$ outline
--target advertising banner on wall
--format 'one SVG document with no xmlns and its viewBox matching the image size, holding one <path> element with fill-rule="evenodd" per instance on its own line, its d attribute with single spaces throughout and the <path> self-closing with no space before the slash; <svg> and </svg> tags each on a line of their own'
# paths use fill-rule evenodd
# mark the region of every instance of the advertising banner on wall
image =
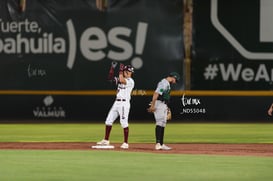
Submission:
<svg viewBox="0 0 273 181">
<path fill-rule="evenodd" d="M 183 20 L 182 15 L 182 1 L 174 0 L 155 1 L 157 0 L 112 1 L 105 11 L 99 11 L 96 7 L 96 0 L 69 0 L 65 1 L 51 0 L 47 1 L 39 0 L 27 0 L 26 12 L 19 12 L 16 6 L 17 0 L 6 0 L 0 2 L 1 9 L 0 16 L 0 89 L 30 90 L 104 90 L 110 88 L 105 83 L 111 62 L 115 60 L 119 63 L 130 64 L 135 67 L 138 88 L 151 89 L 151 81 L 171 71 L 182 71 L 183 48 L 182 27 Z"/>
<path fill-rule="evenodd" d="M 109 69 L 113 61 L 127 65 L 131 64 L 135 69 L 134 77 L 135 85 L 133 92 L 138 101 L 132 115 L 142 115 L 147 110 L 142 106 L 147 104 L 145 93 L 156 88 L 157 82 L 172 71 L 176 71 L 182 75 L 184 51 L 183 42 L 183 0 L 109 0 L 106 8 L 102 12 L 96 5 L 96 0 L 26 0 L 25 12 L 20 10 L 19 0 L 0 0 L 0 80 L 1 118 L 28 119 L 93 119 L 104 118 L 110 107 L 115 96 L 116 87 L 110 84 L 107 80 Z M 174 89 L 183 90 L 183 81 L 180 81 Z"/>
<path fill-rule="evenodd" d="M 250 1 L 238 0 L 232 0 L 228 1 L 224 0 L 193 0 L 193 44 L 192 49 L 191 80 L 191 90 L 272 90 L 273 76 L 273 26 L 272 21 L 273 1 L 269 0 L 254 0 Z"/>
</svg>

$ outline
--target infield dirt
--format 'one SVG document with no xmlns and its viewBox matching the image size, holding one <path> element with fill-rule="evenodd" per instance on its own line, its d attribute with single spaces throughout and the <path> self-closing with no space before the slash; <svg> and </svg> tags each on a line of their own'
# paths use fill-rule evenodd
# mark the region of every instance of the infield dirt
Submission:
<svg viewBox="0 0 273 181">
<path fill-rule="evenodd" d="M 157 153 L 172 154 L 199 154 L 222 155 L 227 155 L 250 156 L 262 156 L 273 157 L 273 144 L 193 144 L 189 143 L 173 144 L 168 144 L 168 146 L 172 147 L 172 150 L 155 150 L 154 148 L 155 144 L 147 143 L 135 143 L 131 144 L 129 149 L 120 149 L 120 143 L 112 143 L 116 147 L 113 149 L 104 149 L 102 150 L 114 151 L 137 152 Z M 97 144 L 94 143 L 69 142 L 2 142 L 0 145 L 0 149 L 13 149 L 46 150 L 91 150 L 89 151 L 96 150 L 101 150 L 99 149 L 92 149 L 91 147 Z"/>
</svg>

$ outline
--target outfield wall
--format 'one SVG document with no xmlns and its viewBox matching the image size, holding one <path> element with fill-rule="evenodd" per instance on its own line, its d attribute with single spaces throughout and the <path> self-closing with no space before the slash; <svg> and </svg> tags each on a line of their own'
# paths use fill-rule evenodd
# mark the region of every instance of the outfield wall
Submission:
<svg viewBox="0 0 273 181">
<path fill-rule="evenodd" d="M 273 73 L 273 32 L 272 19 L 273 1 L 267 0 L 255 0 L 247 2 L 243 0 L 201 0 L 193 0 L 193 29 L 192 34 L 193 38 L 191 64 L 191 90 L 267 90 L 272 91 Z"/>
<path fill-rule="evenodd" d="M 170 105 L 173 117 L 173 121 L 177 122 L 194 121 L 223 121 L 227 122 L 240 121 L 244 122 L 255 121 L 266 123 L 272 121 L 272 117 L 267 116 L 267 110 L 271 104 L 273 94 L 266 91 L 252 91 L 254 92 L 245 91 L 174 91 L 171 100 L 173 101 Z M 55 121 L 59 120 L 74 121 L 89 121 L 87 122 L 97 121 L 104 122 L 108 112 L 111 107 L 115 97 L 108 91 L 109 95 L 95 95 L 91 92 L 85 92 L 81 96 L 79 93 L 71 92 L 65 95 L 60 95 L 55 93 L 55 95 L 44 94 L 30 95 L 0 95 L 2 101 L 1 106 L 1 120 L 31 120 L 39 122 L 45 120 Z M 138 121 L 145 120 L 151 122 L 154 120 L 153 115 L 147 112 L 148 105 L 151 100 L 152 95 L 152 91 L 143 92 L 141 89 L 138 95 L 132 95 L 130 120 Z M 16 105 L 10 104 L 15 102 Z"/>
<path fill-rule="evenodd" d="M 96 0 L 69 0 L 65 1 L 53 0 L 48 1 L 38 0 L 27 0 L 25 12 L 19 11 L 18 0 L 0 1 L 0 110 L 0 119 L 32 119 L 37 120 L 45 118 L 50 119 L 72 119 L 79 120 L 84 119 L 91 120 L 104 119 L 106 113 L 109 109 L 114 99 L 116 87 L 110 84 L 107 80 L 109 69 L 112 61 L 125 64 L 131 64 L 135 69 L 134 79 L 135 83 L 134 92 L 142 94 L 139 90 L 150 90 L 155 89 L 157 81 L 166 76 L 172 71 L 176 71 L 182 75 L 184 51 L 183 44 L 183 18 L 182 14 L 183 4 L 180 0 L 169 1 L 145 0 L 110 0 L 106 11 L 100 11 L 96 6 Z M 183 80 L 174 89 L 183 90 Z"/>
<path fill-rule="evenodd" d="M 23 13 L 18 10 L 18 0 L 6 0 L 0 2 L 0 120 L 31 120 L 38 121 L 43 120 L 104 121 L 107 114 L 115 98 L 115 87 L 106 80 L 111 62 L 115 61 L 126 64 L 132 64 L 135 68 L 134 80 L 136 84 L 132 94 L 131 120 L 152 120 L 153 116 L 145 112 L 158 81 L 166 76 L 171 71 L 176 71 L 183 76 L 183 80 L 173 87 L 173 94 L 171 106 L 174 120 L 181 121 L 264 121 L 268 119 L 266 112 L 272 101 L 273 63 L 272 64 L 273 31 L 268 20 L 272 19 L 272 15 L 273 3 L 267 0 L 254 0 L 247 3 L 243 0 L 193 0 L 192 23 L 192 41 L 190 57 L 184 57 L 184 13 L 185 8 L 182 0 L 110 0 L 106 11 L 99 11 L 94 0 L 77 0 L 57 1 L 27 0 L 26 9 Z M 184 82 L 190 83 L 187 91 Z"/>
</svg>

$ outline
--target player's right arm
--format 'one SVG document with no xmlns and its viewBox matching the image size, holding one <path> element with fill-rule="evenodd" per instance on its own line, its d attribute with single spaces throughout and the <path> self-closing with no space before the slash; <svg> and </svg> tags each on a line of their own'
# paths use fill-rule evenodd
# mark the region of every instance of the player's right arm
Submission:
<svg viewBox="0 0 273 181">
<path fill-rule="evenodd" d="M 148 108 L 148 112 L 154 112 L 155 110 L 155 103 L 158 98 L 159 95 L 160 94 L 155 91 L 153 94 L 153 95 L 150 107 Z"/>
</svg>

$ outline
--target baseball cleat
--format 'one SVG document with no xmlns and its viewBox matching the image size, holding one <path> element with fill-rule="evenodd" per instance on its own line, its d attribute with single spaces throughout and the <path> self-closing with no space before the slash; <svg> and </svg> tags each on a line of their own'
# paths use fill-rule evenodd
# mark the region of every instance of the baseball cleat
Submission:
<svg viewBox="0 0 273 181">
<path fill-rule="evenodd" d="M 98 142 L 97 141 L 97 145 L 109 145 L 110 143 L 110 141 L 108 140 L 102 139 L 104 140 L 102 140 Z"/>
<path fill-rule="evenodd" d="M 125 143 L 124 143 L 119 147 L 123 149 L 128 149 L 129 148 L 129 144 Z"/>
<path fill-rule="evenodd" d="M 161 147 L 162 150 L 171 150 L 173 148 L 166 146 L 168 145 L 163 144 Z"/>
<path fill-rule="evenodd" d="M 159 143 L 158 142 L 155 146 L 156 151 L 157 150 L 161 150 L 162 148 L 161 144 Z"/>
</svg>

